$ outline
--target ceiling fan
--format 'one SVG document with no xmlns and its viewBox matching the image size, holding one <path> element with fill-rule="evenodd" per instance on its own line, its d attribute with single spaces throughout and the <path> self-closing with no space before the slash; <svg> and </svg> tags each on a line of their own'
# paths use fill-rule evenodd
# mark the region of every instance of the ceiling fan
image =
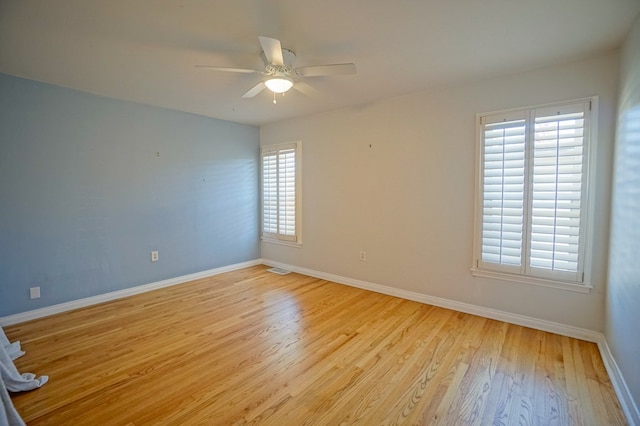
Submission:
<svg viewBox="0 0 640 426">
<path fill-rule="evenodd" d="M 354 63 L 333 64 L 292 68 L 291 64 L 296 56 L 294 52 L 281 46 L 281 42 L 277 39 L 263 36 L 258 37 L 263 52 L 264 70 L 259 70 L 239 68 L 202 65 L 195 65 L 199 68 L 204 68 L 216 71 L 243 73 L 253 73 L 262 74 L 266 77 L 247 91 L 242 98 L 252 98 L 266 88 L 273 91 L 275 104 L 275 94 L 283 94 L 293 87 L 303 91 L 306 86 L 300 80 L 305 77 L 340 75 L 356 74 L 356 67 Z"/>
</svg>

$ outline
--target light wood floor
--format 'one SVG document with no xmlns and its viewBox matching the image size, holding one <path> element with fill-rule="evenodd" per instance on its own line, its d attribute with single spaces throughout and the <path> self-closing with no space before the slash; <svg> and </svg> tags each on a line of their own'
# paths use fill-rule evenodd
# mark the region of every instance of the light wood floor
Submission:
<svg viewBox="0 0 640 426">
<path fill-rule="evenodd" d="M 29 425 L 208 425 L 253 424 L 290 425 L 314 424 L 537 425 L 595 425 L 626 424 L 595 344 L 348 287 L 296 274 L 281 276 L 267 272 L 262 265 L 5 328 L 10 340 L 21 340 L 27 354 L 16 362 L 21 371 L 50 375 L 50 382 L 36 391 L 13 395 L 13 403 Z"/>
</svg>

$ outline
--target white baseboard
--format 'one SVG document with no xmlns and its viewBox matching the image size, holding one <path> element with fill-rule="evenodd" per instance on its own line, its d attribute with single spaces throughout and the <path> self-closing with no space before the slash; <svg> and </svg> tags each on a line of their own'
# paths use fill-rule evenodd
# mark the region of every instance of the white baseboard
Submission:
<svg viewBox="0 0 640 426">
<path fill-rule="evenodd" d="M 623 377 L 611 353 L 603 333 L 539 319 L 441 298 L 426 295 L 418 293 L 317 271 L 266 259 L 263 259 L 263 264 L 273 267 L 278 267 L 302 274 L 346 285 L 406 299 L 501 321 L 591 342 L 596 343 L 613 386 L 630 426 L 640 426 L 640 413 L 635 403 Z"/>
<path fill-rule="evenodd" d="M 420 293 L 409 291 L 326 273 L 269 260 L 263 259 L 265 265 L 287 269 L 291 271 L 326 280 L 405 299 L 445 308 L 523 326 L 596 343 L 600 341 L 602 334 L 594 331 L 521 315 L 451 300 L 427 295 Z"/>
<path fill-rule="evenodd" d="M 620 370 L 612 354 L 604 335 L 597 342 L 602 359 L 613 386 L 626 417 L 627 420 L 631 426 L 640 426 L 640 409 L 636 404 Z"/>
<path fill-rule="evenodd" d="M 220 274 L 252 266 L 258 265 L 262 263 L 261 259 L 254 260 L 221 267 L 181 276 L 147 284 L 116 291 L 63 303 L 0 318 L 0 326 L 6 326 L 52 315 L 117 299 L 187 282 Z"/>
</svg>

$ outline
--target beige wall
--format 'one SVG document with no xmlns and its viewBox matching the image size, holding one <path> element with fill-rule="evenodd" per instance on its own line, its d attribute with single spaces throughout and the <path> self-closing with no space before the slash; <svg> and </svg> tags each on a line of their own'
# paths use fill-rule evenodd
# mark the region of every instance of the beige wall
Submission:
<svg viewBox="0 0 640 426">
<path fill-rule="evenodd" d="M 261 145 L 301 140 L 303 144 L 302 174 L 303 188 L 303 249 L 262 243 L 262 258 L 345 277 L 597 331 L 602 331 L 607 251 L 614 119 L 618 76 L 618 53 L 611 52 L 589 60 L 480 82 L 430 90 L 351 108 L 268 125 L 261 128 Z M 594 289 L 590 294 L 474 277 L 470 273 L 472 259 L 475 170 L 475 118 L 478 113 L 591 96 L 600 95 L 599 132 L 595 178 L 597 189 L 594 241 L 596 257 L 591 265 Z M 366 250 L 367 262 L 359 261 L 359 250 Z"/>
<path fill-rule="evenodd" d="M 614 170 L 614 191 L 613 198 L 609 272 L 605 324 L 605 336 L 613 356 L 628 387 L 633 403 L 628 401 L 627 405 L 635 422 L 640 425 L 640 311 L 640 17 L 638 17 L 622 51 L 620 89 Z"/>
</svg>

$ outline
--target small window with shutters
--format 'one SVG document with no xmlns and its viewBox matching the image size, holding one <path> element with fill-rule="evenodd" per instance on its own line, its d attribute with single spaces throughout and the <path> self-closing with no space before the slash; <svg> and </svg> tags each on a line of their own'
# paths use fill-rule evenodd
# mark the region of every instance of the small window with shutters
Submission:
<svg viewBox="0 0 640 426">
<path fill-rule="evenodd" d="M 262 240 L 267 241 L 297 245 L 301 245 L 300 226 L 300 148 L 301 142 L 265 146 L 261 147 L 262 171 Z"/>
<path fill-rule="evenodd" d="M 476 224 L 473 273 L 477 275 L 557 286 L 567 285 L 588 287 L 588 280 L 585 276 L 585 259 L 590 254 L 587 229 L 589 148 L 593 127 L 591 116 L 595 108 L 596 97 L 582 100 L 504 112 L 478 115 L 478 149 L 479 169 L 476 199 Z"/>
</svg>

